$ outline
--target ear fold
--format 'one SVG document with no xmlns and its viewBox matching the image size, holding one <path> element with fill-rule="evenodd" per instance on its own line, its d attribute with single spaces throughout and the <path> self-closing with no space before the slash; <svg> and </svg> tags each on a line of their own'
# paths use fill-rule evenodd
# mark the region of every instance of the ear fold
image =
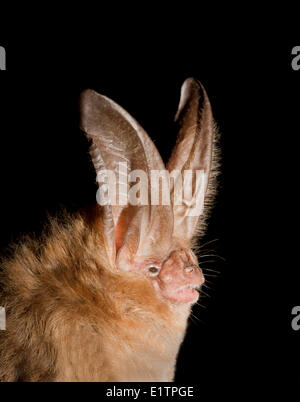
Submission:
<svg viewBox="0 0 300 402">
<path fill-rule="evenodd" d="M 179 126 L 179 131 L 177 141 L 167 166 L 168 172 L 175 172 L 174 176 L 175 178 L 171 186 L 171 199 L 173 200 L 176 193 L 175 188 L 178 181 L 183 179 L 183 187 L 184 191 L 183 202 L 176 205 L 175 201 L 173 206 L 174 216 L 174 236 L 185 243 L 189 243 L 195 233 L 200 215 L 203 213 L 204 201 L 208 186 L 211 169 L 214 137 L 214 123 L 210 103 L 206 93 L 202 85 L 196 79 L 190 78 L 184 82 L 181 91 L 181 96 L 178 110 L 175 119 Z M 186 198 L 185 194 L 190 192 Z"/>
<path fill-rule="evenodd" d="M 151 140 L 139 124 L 123 109 L 110 99 L 91 90 L 87 90 L 82 93 L 80 101 L 81 117 L 81 128 L 92 141 L 90 152 L 97 175 L 109 171 L 114 174 L 117 195 L 114 202 L 110 199 L 107 204 L 103 206 L 103 222 L 104 238 L 108 255 L 114 266 L 116 259 L 116 252 L 120 249 L 119 254 L 126 255 L 127 259 L 145 244 L 151 247 L 151 243 L 162 242 L 172 234 L 173 222 L 172 210 L 170 206 L 151 205 L 150 201 L 151 191 L 150 179 L 152 170 L 164 170 L 165 168 L 160 156 Z M 143 186 L 147 188 L 147 198 L 145 205 L 131 205 L 126 198 L 128 191 L 128 174 L 134 170 L 142 172 L 146 181 Z M 163 215 L 165 219 L 161 221 Z"/>
</svg>

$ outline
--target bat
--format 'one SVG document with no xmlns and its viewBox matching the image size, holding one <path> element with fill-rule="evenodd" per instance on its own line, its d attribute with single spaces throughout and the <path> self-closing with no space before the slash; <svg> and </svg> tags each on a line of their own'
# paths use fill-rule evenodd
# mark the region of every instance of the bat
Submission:
<svg viewBox="0 0 300 402">
<path fill-rule="evenodd" d="M 89 89 L 82 93 L 80 99 L 80 126 L 91 144 L 90 151 L 98 182 L 97 201 L 93 207 L 58 218 L 52 218 L 40 238 L 29 237 L 16 245 L 13 254 L 2 259 L 0 273 L 0 304 L 6 311 L 6 329 L 0 332 L 0 382 L 15 381 L 173 381 L 179 348 L 184 338 L 191 309 L 197 301 L 205 279 L 196 256 L 195 248 L 204 233 L 209 209 L 212 204 L 216 187 L 216 130 L 209 99 L 201 83 L 193 78 L 188 78 L 182 85 L 179 105 L 175 120 L 179 131 L 176 144 L 166 165 L 147 133 L 124 109 L 110 99 Z M 164 185 L 157 184 L 157 173 Z M 189 194 L 182 196 L 182 190 Z"/>
</svg>

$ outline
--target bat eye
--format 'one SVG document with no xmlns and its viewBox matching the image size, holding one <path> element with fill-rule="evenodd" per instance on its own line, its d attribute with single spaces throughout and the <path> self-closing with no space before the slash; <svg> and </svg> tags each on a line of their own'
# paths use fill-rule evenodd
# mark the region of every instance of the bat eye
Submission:
<svg viewBox="0 0 300 402">
<path fill-rule="evenodd" d="M 149 274 L 152 276 L 156 276 L 158 274 L 159 270 L 160 269 L 154 266 L 150 266 L 148 269 Z"/>
</svg>

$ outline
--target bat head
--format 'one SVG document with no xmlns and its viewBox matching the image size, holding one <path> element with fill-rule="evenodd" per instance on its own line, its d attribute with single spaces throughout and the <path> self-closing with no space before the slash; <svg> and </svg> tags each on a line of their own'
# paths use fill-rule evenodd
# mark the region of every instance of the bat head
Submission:
<svg viewBox="0 0 300 402">
<path fill-rule="evenodd" d="M 204 282 L 204 278 L 196 257 L 191 249 L 192 240 L 199 230 L 199 222 L 203 222 L 203 213 L 211 171 L 214 136 L 214 123 L 209 100 L 203 87 L 196 79 L 190 78 L 183 83 L 179 106 L 175 119 L 179 127 L 177 141 L 167 165 L 165 166 L 154 144 L 140 125 L 123 109 L 110 99 L 91 90 L 84 91 L 81 96 L 81 127 L 91 141 L 90 153 L 97 175 L 98 188 L 97 197 L 102 219 L 101 229 L 103 233 L 106 252 L 113 269 L 125 271 L 144 276 L 154 287 L 158 296 L 170 303 L 195 303 L 199 297 L 197 291 Z"/>
</svg>

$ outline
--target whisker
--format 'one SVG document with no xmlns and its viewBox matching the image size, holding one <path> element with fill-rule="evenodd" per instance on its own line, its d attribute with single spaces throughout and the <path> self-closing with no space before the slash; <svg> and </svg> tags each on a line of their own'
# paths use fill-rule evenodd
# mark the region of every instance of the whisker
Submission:
<svg viewBox="0 0 300 402">
<path fill-rule="evenodd" d="M 205 243 L 200 246 L 199 245 L 199 249 L 201 249 L 207 245 L 217 241 L 219 241 L 219 239 L 214 239 Z"/>
<path fill-rule="evenodd" d="M 216 250 L 214 249 L 204 249 L 200 251 L 204 253 L 212 252 L 216 252 Z"/>
<path fill-rule="evenodd" d="M 212 281 L 206 279 L 204 284 L 208 284 L 207 283 L 209 284 L 214 285 L 216 284 Z"/>
<path fill-rule="evenodd" d="M 191 313 L 191 317 L 199 321 L 201 320 L 195 315 L 196 314 Z"/>
<path fill-rule="evenodd" d="M 204 289 L 201 289 L 200 292 L 205 295 L 205 296 L 210 298 L 211 296 L 207 294 L 207 293 L 202 290 Z"/>
<path fill-rule="evenodd" d="M 194 325 L 199 326 L 199 323 L 204 324 L 205 324 L 204 322 L 192 313 L 191 313 L 189 318 L 190 318 Z M 194 321 L 195 320 L 197 321 Z"/>
<path fill-rule="evenodd" d="M 220 274 L 220 271 L 214 270 L 215 269 L 205 268 L 206 267 L 202 268 L 207 271 L 208 271 Z"/>
<path fill-rule="evenodd" d="M 220 256 L 216 254 L 203 254 L 205 255 L 201 255 L 197 258 L 200 259 L 204 257 L 214 257 L 219 258 L 224 261 L 226 261 L 225 258 Z"/>
<path fill-rule="evenodd" d="M 192 314 L 190 314 L 189 319 L 193 324 L 198 325 L 198 323 L 194 321 Z"/>
<path fill-rule="evenodd" d="M 207 288 L 211 290 L 215 290 L 214 289 L 206 284 L 206 282 L 204 282 L 202 286 Z"/>
<path fill-rule="evenodd" d="M 218 263 L 214 260 L 209 260 L 205 261 L 202 261 L 201 264 L 210 263 Z"/>
<path fill-rule="evenodd" d="M 204 259 L 206 257 L 214 257 L 218 258 L 220 257 L 215 254 L 204 254 L 206 255 L 202 255 L 198 256 L 199 261 L 200 259 Z"/>
<path fill-rule="evenodd" d="M 202 308 L 206 308 L 208 307 L 198 302 L 195 304 L 199 306 Z"/>
</svg>

